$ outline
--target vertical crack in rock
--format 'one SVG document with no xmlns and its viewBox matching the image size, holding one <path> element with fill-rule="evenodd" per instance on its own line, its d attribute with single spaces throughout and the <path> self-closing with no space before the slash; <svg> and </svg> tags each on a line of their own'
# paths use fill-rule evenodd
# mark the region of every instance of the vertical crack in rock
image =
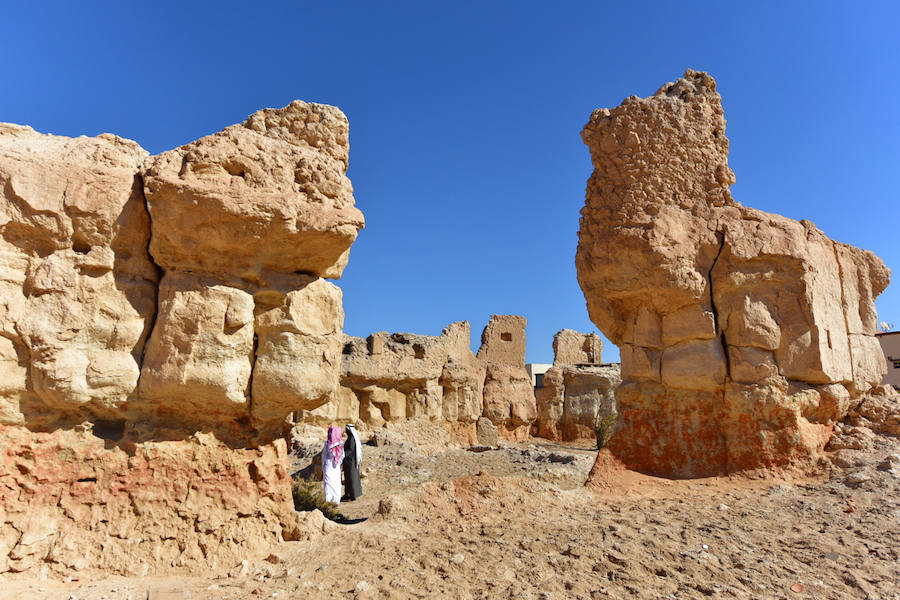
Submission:
<svg viewBox="0 0 900 600">
<path fill-rule="evenodd" d="M 725 334 L 725 329 L 724 324 L 720 323 L 719 314 L 714 298 L 713 279 L 713 272 L 720 258 L 725 246 L 726 231 L 719 231 L 717 227 L 716 235 L 720 242 L 718 251 L 707 273 L 707 281 L 709 289 L 710 305 L 714 320 L 715 326 L 723 351 L 725 366 L 725 381 L 720 392 L 721 396 L 721 402 L 723 411 L 727 411 L 727 405 L 725 399 L 725 386 L 731 382 L 731 367 L 728 346 Z M 724 459 L 723 472 L 726 473 L 730 472 L 728 454 L 728 438 L 723 428 L 719 427 L 718 432 L 723 444 L 724 451 Z"/>
<path fill-rule="evenodd" d="M 838 269 L 840 293 L 841 306 L 841 310 L 848 340 L 848 351 L 850 359 L 851 375 L 852 380 L 856 382 L 857 376 L 857 368 L 853 353 L 853 346 L 848 318 L 847 317 L 847 301 L 844 289 L 844 274 L 843 269 L 837 249 L 836 243 L 831 240 L 831 246 L 837 265 Z"/>
<path fill-rule="evenodd" d="M 149 322 L 147 333 L 142 346 L 138 365 L 139 371 L 138 381 L 135 387 L 136 392 L 139 388 L 145 354 L 149 340 L 156 326 L 157 318 L 159 314 L 159 289 L 164 273 L 163 268 L 155 262 L 150 250 L 153 233 L 153 222 L 147 198 L 144 192 L 144 180 L 142 175 L 139 171 L 136 175 L 136 187 L 139 191 L 147 218 L 148 226 L 148 237 L 145 251 L 149 262 L 155 268 L 157 275 L 154 287 L 154 309 L 153 314 L 148 316 Z"/>
<path fill-rule="evenodd" d="M 711 310 L 713 314 L 715 326 L 722 346 L 725 360 L 725 382 L 729 383 L 731 380 L 730 363 L 728 347 L 725 335 L 725 327 L 720 323 L 719 314 L 715 302 L 714 295 L 712 274 L 725 246 L 725 231 L 717 231 L 716 234 L 720 241 L 718 252 L 707 273 L 707 281 L 709 289 L 710 301 Z"/>
<path fill-rule="evenodd" d="M 250 372 L 246 391 L 247 405 L 247 412 L 248 416 L 252 414 L 252 409 L 253 397 L 252 393 L 253 387 L 253 382 L 256 369 L 256 362 L 258 353 L 259 337 L 257 333 L 254 333 L 253 336 L 251 353 L 250 358 Z"/>
<path fill-rule="evenodd" d="M 657 332 L 665 334 L 664 390 L 647 381 L 653 362 L 643 356 L 626 360 L 619 400 L 629 437 L 617 437 L 612 447 L 619 457 L 642 470 L 679 477 L 715 475 L 727 461 L 729 471 L 778 467 L 812 469 L 830 434 L 825 424 L 803 422 L 803 410 L 823 422 L 846 416 L 848 402 L 882 380 L 883 354 L 876 339 L 862 332 L 873 328 L 874 299 L 889 284 L 889 271 L 876 256 L 860 249 L 830 241 L 816 226 L 734 203 L 729 189 L 736 179 L 729 166 L 724 114 L 714 80 L 707 74 L 691 70 L 645 99 L 633 95 L 616 108 L 595 110 L 582 131 L 593 164 L 580 223 L 576 268 L 590 318 L 616 344 L 629 344 L 637 334 L 656 343 Z M 807 404 L 807 387 L 791 385 L 792 380 L 817 385 L 845 378 L 850 398 L 832 398 L 823 406 L 794 410 Z M 632 315 L 652 312 L 668 315 L 669 329 L 649 318 L 629 329 L 623 325 Z M 846 339 L 832 339 L 841 329 L 837 302 L 860 303 L 844 311 Z M 687 315 L 704 315 L 705 323 L 689 327 L 671 311 L 678 307 Z M 716 434 L 725 435 L 727 459 L 721 459 L 722 440 Z M 831 262 L 834 252 L 842 262 L 837 272 Z M 723 267 L 716 282 L 712 282 L 719 260 Z M 683 342 L 701 332 L 702 341 Z M 687 264 L 701 271 L 688 275 Z M 709 306 L 702 286 L 709 286 Z M 710 378 L 713 360 L 718 372 Z"/>
</svg>

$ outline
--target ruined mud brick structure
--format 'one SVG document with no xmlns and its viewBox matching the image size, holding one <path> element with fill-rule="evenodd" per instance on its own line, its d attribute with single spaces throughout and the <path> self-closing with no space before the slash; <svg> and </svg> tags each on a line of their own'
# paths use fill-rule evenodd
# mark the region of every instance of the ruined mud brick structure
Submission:
<svg viewBox="0 0 900 600">
<path fill-rule="evenodd" d="M 593 334 L 584 334 L 568 329 L 563 329 L 555 334 L 553 339 L 554 365 L 598 365 L 602 363 L 601 357 L 602 353 L 602 341 L 599 335 Z"/>
<path fill-rule="evenodd" d="M 493 314 L 482 335 L 482 344 L 477 356 L 470 349 L 470 324 L 464 321 L 449 325 L 440 336 L 379 332 L 364 338 L 344 336 L 340 385 L 332 402 L 314 410 L 300 412 L 294 419 L 307 423 L 326 424 L 336 421 L 347 422 L 359 421 L 377 428 L 388 422 L 420 417 L 471 426 L 482 416 L 488 417 L 504 437 L 519 439 L 526 437 L 536 416 L 534 392 L 525 368 L 526 320 L 519 316 Z"/>
<path fill-rule="evenodd" d="M 581 134 L 594 162 L 581 219 L 576 265 L 592 322 L 621 349 L 623 382 L 616 393 L 621 427 L 610 443 L 613 452 L 632 468 L 669 476 L 694 477 L 761 468 L 809 468 L 817 461 L 835 422 L 845 415 L 852 402 L 880 382 L 886 366 L 876 338 L 875 298 L 889 283 L 889 271 L 873 253 L 831 240 L 809 221 L 797 221 L 743 206 L 733 200 L 729 189 L 736 179 L 728 164 L 728 143 L 721 101 L 712 76 L 688 70 L 682 79 L 665 85 L 649 98 L 628 97 L 617 109 L 596 109 Z"/>
<path fill-rule="evenodd" d="M 388 422 L 421 416 L 453 422 L 474 423 L 481 414 L 485 370 L 472 352 L 470 346 L 470 327 L 468 322 L 457 322 L 446 327 L 440 336 L 379 332 L 364 338 L 344 336 L 340 385 L 333 402 L 312 411 L 304 411 L 297 416 L 298 421 L 323 424 L 361 421 L 376 428 Z"/>
<path fill-rule="evenodd" d="M 593 334 L 583 334 L 565 328 L 556 334 L 553 341 L 554 365 L 543 375 L 542 386 L 536 389 L 537 413 L 536 428 L 538 437 L 557 440 L 591 439 L 595 438 L 594 425 L 596 418 L 616 414 L 615 391 L 621 380 L 619 364 L 603 364 L 601 359 L 602 343 L 600 336 Z"/>
<path fill-rule="evenodd" d="M 331 400 L 340 379 L 343 316 L 341 291 L 326 279 L 340 277 L 363 217 L 355 207 L 348 178 L 348 122 L 338 108 L 296 101 L 285 108 L 260 110 L 241 124 L 154 157 L 133 142 L 109 134 L 74 139 L 40 134 L 27 127 L 0 123 L 0 534 L 0 571 L 64 571 L 92 569 L 139 575 L 181 567 L 224 568 L 265 551 L 275 542 L 303 534 L 292 504 L 285 443 L 280 437 L 285 417 L 292 411 L 315 408 Z"/>
<path fill-rule="evenodd" d="M 477 356 L 486 365 L 486 376 L 484 386 L 484 416 L 515 439 L 523 439 L 529 436 L 531 423 L 537 418 L 536 402 L 531 379 L 525 367 L 526 343 L 525 333 L 527 321 L 524 317 L 512 315 L 493 315 L 481 335 L 481 344 Z"/>
</svg>

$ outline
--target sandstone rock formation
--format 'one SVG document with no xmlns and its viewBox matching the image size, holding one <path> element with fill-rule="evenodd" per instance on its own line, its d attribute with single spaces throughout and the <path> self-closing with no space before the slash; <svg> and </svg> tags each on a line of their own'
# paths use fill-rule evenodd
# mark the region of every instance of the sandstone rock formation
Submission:
<svg viewBox="0 0 900 600">
<path fill-rule="evenodd" d="M 296 102 L 282 109 L 258 111 L 244 123 L 152 158 L 135 143 L 110 135 L 75 139 L 39 134 L 26 127 L 0 123 L 0 431 L 0 570 L 107 568 L 119 572 L 144 573 L 181 566 L 222 567 L 277 540 L 300 534 L 291 502 L 285 445 L 279 440 L 286 415 L 328 403 L 339 386 L 343 315 L 340 289 L 321 278 L 339 276 L 347 261 L 349 249 L 362 222 L 347 175 L 347 119 L 334 107 Z"/>
<path fill-rule="evenodd" d="M 39 134 L 27 127 L 2 123 L 0 127 L 0 286 L 0 335 L 4 375 L 0 398 L 2 423 L 43 427 L 79 422 L 90 415 L 105 419 L 116 419 L 123 404 L 133 396 L 139 378 L 141 353 L 156 311 L 157 270 L 147 252 L 150 230 L 137 170 L 148 154 L 135 143 L 107 134 L 94 138 L 69 138 Z"/>
<path fill-rule="evenodd" d="M 874 299 L 888 285 L 889 271 L 873 253 L 830 240 L 809 221 L 797 221 L 741 206 L 732 199 L 729 188 L 735 179 L 727 162 L 728 146 L 721 100 L 711 76 L 688 70 L 683 78 L 663 86 L 651 98 L 628 97 L 618 108 L 595 110 L 582 134 L 594 164 L 581 221 L 576 267 L 592 321 L 621 349 L 623 382 L 617 393 L 621 423 L 610 447 L 632 467 L 669 476 L 700 476 L 754 468 L 803 466 L 815 461 L 830 434 L 832 424 L 846 413 L 851 400 L 878 384 L 886 367 L 874 335 L 876 322 Z"/>
<path fill-rule="evenodd" d="M 486 376 L 484 386 L 484 416 L 488 418 L 509 437 L 522 440 L 529 435 L 530 425 L 537 417 L 536 401 L 530 376 L 525 368 L 526 337 L 525 333 L 527 320 L 523 317 L 512 315 L 492 315 L 482 334 L 482 343 L 477 355 L 486 364 Z"/>
<path fill-rule="evenodd" d="M 540 437 L 557 440 L 595 439 L 594 426 L 597 420 L 616 413 L 615 391 L 621 380 L 619 364 L 603 364 L 601 360 L 602 341 L 596 334 L 584 334 L 564 328 L 553 337 L 554 365 L 543 374 L 542 383 L 535 391 L 537 406 L 537 433 Z"/>
</svg>

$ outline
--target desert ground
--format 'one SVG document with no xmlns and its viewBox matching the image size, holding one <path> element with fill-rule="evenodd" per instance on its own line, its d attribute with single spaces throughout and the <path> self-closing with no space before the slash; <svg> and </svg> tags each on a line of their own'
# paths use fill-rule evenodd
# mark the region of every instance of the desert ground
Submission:
<svg viewBox="0 0 900 600">
<path fill-rule="evenodd" d="M 844 427 L 821 477 L 797 479 L 742 476 L 679 481 L 656 478 L 620 469 L 603 451 L 607 467 L 597 469 L 591 485 L 584 485 L 598 453 L 588 443 L 553 443 L 540 439 L 475 449 L 437 424 L 413 420 L 374 432 L 363 430 L 363 498 L 339 506 L 348 524 L 329 522 L 318 511 L 306 514 L 313 532 L 307 541 L 281 543 L 266 560 L 244 562 L 219 573 L 197 573 L 189 577 L 128 578 L 88 576 L 61 581 L 11 578 L 5 582 L 0 598 L 86 600 L 121 599 L 143 600 L 295 598 L 532 598 L 536 599 L 661 598 L 841 598 L 900 599 L 900 439 L 858 427 Z M 294 467 L 297 471 L 315 461 L 323 430 L 306 426 L 294 430 Z"/>
</svg>

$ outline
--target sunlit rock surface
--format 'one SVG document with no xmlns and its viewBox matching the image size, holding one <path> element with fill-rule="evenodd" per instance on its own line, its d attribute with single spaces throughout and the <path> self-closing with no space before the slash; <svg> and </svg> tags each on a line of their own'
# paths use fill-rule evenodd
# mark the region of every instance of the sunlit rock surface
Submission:
<svg viewBox="0 0 900 600">
<path fill-rule="evenodd" d="M 582 212 L 576 267 L 591 319 L 621 349 L 623 382 L 617 393 L 621 427 L 610 444 L 616 454 L 634 468 L 670 476 L 691 477 L 760 468 L 805 468 L 814 464 L 831 433 L 832 424 L 845 414 L 852 400 L 879 383 L 886 367 L 876 339 L 874 298 L 887 287 L 890 272 L 873 253 L 833 241 L 812 224 L 741 206 L 732 199 L 729 187 L 736 181 L 729 166 L 724 114 L 714 80 L 709 75 L 688 70 L 683 78 L 663 86 L 651 98 L 628 97 L 618 108 L 595 110 L 582 133 L 594 166 Z"/>
</svg>

